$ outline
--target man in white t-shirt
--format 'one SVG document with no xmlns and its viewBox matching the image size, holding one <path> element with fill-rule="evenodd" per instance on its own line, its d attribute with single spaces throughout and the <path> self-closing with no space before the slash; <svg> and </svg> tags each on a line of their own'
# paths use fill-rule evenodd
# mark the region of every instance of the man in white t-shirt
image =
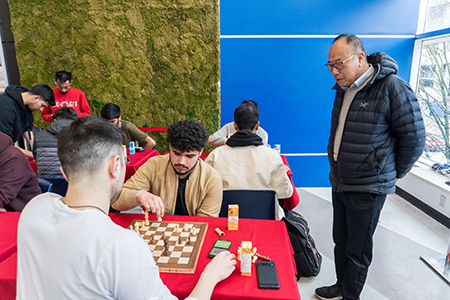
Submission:
<svg viewBox="0 0 450 300">
<path fill-rule="evenodd" d="M 225 145 L 228 139 L 229 138 L 236 133 L 236 128 L 235 130 L 234 122 L 230 122 L 225 125 L 220 129 L 211 135 L 209 136 L 208 143 L 212 144 L 212 145 L 217 147 Z M 258 127 L 255 133 L 261 137 L 264 146 L 268 146 L 268 134 L 263 128 L 258 126 Z M 252 100 L 245 100 L 240 104 L 251 104 L 255 105 L 259 112 L 258 104 Z"/>
<path fill-rule="evenodd" d="M 137 234 L 114 224 L 108 216 L 110 204 L 117 200 L 121 190 L 125 174 L 125 165 L 121 143 L 122 135 L 118 128 L 97 117 L 88 116 L 74 121 L 58 135 L 58 153 L 64 175 L 68 181 L 68 191 L 64 198 L 56 194 L 48 193 L 37 196 L 25 207 L 19 220 L 18 241 L 17 299 L 176 299 L 162 282 L 159 276 L 159 270 L 147 245 Z M 235 256 L 227 251 L 212 260 L 205 268 L 189 299 L 209 299 L 216 284 L 230 275 L 235 268 Z"/>
</svg>

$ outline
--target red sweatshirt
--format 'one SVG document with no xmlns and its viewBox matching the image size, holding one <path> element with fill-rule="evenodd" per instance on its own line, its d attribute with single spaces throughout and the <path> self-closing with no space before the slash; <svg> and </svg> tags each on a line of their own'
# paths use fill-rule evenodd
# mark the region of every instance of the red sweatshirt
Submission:
<svg viewBox="0 0 450 300">
<path fill-rule="evenodd" d="M 53 122 L 52 116 L 56 110 L 64 106 L 70 107 L 74 109 L 77 113 L 79 117 L 83 117 L 91 114 L 91 112 L 86 98 L 84 92 L 76 88 L 71 87 L 66 94 L 61 93 L 56 86 L 53 90 L 55 98 L 55 106 L 49 106 L 43 109 L 42 113 L 43 120 L 47 122 Z"/>
</svg>

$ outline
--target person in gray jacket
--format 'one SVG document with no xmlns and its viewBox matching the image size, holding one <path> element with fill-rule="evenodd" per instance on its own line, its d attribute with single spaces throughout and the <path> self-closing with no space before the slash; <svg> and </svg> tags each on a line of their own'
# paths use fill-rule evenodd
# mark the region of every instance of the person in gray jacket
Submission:
<svg viewBox="0 0 450 300">
<path fill-rule="evenodd" d="M 328 157 L 330 165 L 330 180 L 332 187 L 334 256 L 337 281 L 334 285 L 316 289 L 316 296 L 320 299 L 358 299 L 363 288 L 372 258 L 373 236 L 387 194 L 394 192 L 396 180 L 403 177 L 408 173 L 422 153 L 425 143 L 425 131 L 419 103 L 414 93 L 408 84 L 396 75 L 398 68 L 397 63 L 385 53 L 376 53 L 366 56 L 364 45 L 356 35 L 344 34 L 335 38 L 329 52 L 327 67 L 336 81 L 334 88 L 336 93 L 331 122 L 331 130 L 328 147 Z"/>
<path fill-rule="evenodd" d="M 64 178 L 60 170 L 60 162 L 57 153 L 57 139 L 56 134 L 60 132 L 65 127 L 70 125 L 72 121 L 77 118 L 77 113 L 74 109 L 67 107 L 58 108 L 53 116 L 54 122 L 50 123 L 47 129 L 36 133 L 34 141 L 33 154 L 36 162 L 38 177 L 43 178 Z"/>
</svg>

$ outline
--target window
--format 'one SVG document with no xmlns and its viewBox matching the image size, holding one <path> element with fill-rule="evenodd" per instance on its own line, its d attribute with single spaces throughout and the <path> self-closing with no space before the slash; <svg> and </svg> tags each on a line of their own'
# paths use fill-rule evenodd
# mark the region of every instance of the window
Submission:
<svg viewBox="0 0 450 300">
<path fill-rule="evenodd" d="M 424 32 L 428 32 L 450 27 L 450 0 L 428 0 L 426 14 L 426 19 L 424 28 Z"/>
</svg>

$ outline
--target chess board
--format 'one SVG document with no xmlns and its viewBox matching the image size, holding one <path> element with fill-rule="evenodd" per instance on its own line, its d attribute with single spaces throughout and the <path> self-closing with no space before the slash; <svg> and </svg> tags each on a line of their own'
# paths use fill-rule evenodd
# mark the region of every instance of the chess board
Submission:
<svg viewBox="0 0 450 300">
<path fill-rule="evenodd" d="M 193 222 L 159 221 L 150 221 L 149 226 L 142 227 L 143 220 L 134 220 L 129 227 L 134 226 L 137 221 L 140 225 L 139 232 L 140 235 L 148 245 L 153 254 L 155 261 L 159 267 L 160 272 L 171 273 L 194 273 L 196 268 L 199 254 L 204 240 L 208 225 L 206 222 Z M 164 236 L 167 237 L 169 245 L 169 256 L 164 256 Z M 193 227 L 196 233 L 196 235 L 190 234 Z M 187 242 L 190 235 L 191 246 Z M 186 231 L 182 230 L 186 224 Z M 175 230 L 178 223 L 179 229 Z M 153 234 L 153 242 L 150 240 Z"/>
</svg>

